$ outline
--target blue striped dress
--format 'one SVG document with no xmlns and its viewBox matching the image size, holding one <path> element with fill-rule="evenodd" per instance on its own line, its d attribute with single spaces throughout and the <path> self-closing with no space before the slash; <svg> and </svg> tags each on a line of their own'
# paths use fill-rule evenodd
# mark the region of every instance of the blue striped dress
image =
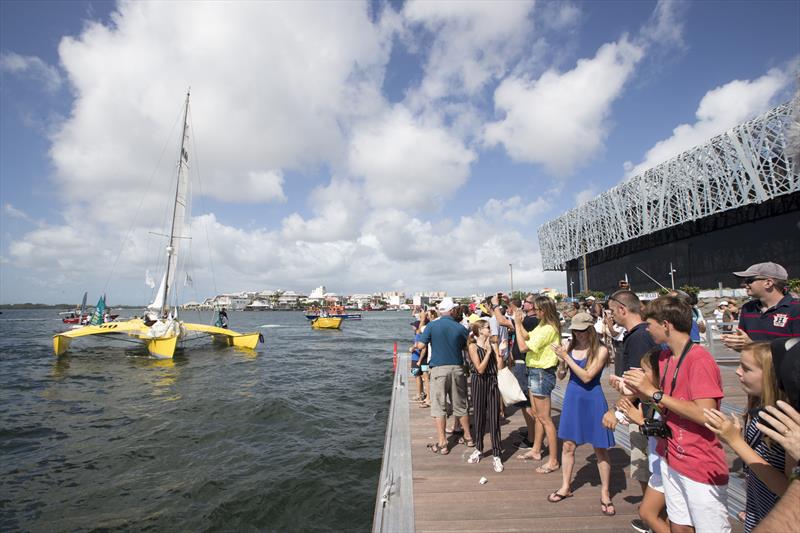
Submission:
<svg viewBox="0 0 800 533">
<path fill-rule="evenodd" d="M 750 533 L 770 511 L 780 498 L 772 492 L 749 468 L 745 466 L 746 478 L 746 508 L 745 533 Z M 745 433 L 745 439 L 747 443 L 757 454 L 768 462 L 773 467 L 783 472 L 785 465 L 785 451 L 777 442 L 769 446 L 756 426 L 757 417 L 753 417 L 747 425 Z"/>
</svg>

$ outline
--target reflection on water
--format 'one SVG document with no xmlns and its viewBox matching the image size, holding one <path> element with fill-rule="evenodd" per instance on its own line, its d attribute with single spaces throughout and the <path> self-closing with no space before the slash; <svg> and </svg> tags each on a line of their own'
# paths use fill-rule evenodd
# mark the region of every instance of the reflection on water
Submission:
<svg viewBox="0 0 800 533">
<path fill-rule="evenodd" d="M 169 529 L 179 522 L 184 530 L 364 531 L 371 523 L 391 388 L 391 349 L 393 341 L 408 341 L 407 314 L 372 314 L 360 323 L 344 322 L 341 331 L 313 331 L 301 313 L 229 313 L 232 329 L 251 332 L 264 325 L 265 342 L 253 350 L 221 346 L 208 342 L 178 350 L 174 359 L 152 359 L 140 344 L 77 343 L 61 358 L 52 355 L 52 335 L 64 327 L 49 311 L 13 312 L 17 321 L 0 321 L 0 495 L 0 531 L 68 531 L 98 529 Z"/>
</svg>

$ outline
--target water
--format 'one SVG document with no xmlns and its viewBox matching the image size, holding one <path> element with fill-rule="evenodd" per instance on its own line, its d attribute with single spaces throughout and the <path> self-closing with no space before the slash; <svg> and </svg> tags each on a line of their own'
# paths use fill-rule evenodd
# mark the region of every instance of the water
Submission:
<svg viewBox="0 0 800 533">
<path fill-rule="evenodd" d="M 74 340 L 71 352 L 60 358 L 53 357 L 51 335 L 64 327 L 53 310 L 3 310 L 0 324 L 0 530 L 77 531 L 94 529 L 284 531 L 366 531 L 371 526 L 391 390 L 391 353 L 394 340 L 404 349 L 410 340 L 408 312 L 368 313 L 363 321 L 345 321 L 341 331 L 313 331 L 300 312 L 229 313 L 232 330 L 264 332 L 265 342 L 256 353 L 204 343 L 178 353 L 172 361 L 152 360 L 138 343 L 109 347 L 98 340 Z"/>
</svg>

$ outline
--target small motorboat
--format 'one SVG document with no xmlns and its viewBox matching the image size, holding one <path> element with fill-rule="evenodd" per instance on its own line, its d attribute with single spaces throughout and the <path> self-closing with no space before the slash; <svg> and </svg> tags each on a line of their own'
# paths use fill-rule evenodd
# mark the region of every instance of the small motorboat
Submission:
<svg viewBox="0 0 800 533">
<path fill-rule="evenodd" d="M 313 329 L 339 329 L 344 318 L 338 317 L 327 317 L 321 316 L 316 318 L 311 321 L 311 325 Z"/>
</svg>

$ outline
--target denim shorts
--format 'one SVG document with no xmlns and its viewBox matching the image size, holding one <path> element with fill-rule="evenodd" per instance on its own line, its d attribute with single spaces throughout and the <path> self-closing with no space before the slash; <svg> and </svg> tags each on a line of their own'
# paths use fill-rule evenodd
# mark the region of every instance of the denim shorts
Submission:
<svg viewBox="0 0 800 533">
<path fill-rule="evenodd" d="M 528 388 L 532 395 L 542 397 L 549 397 L 556 385 L 556 367 L 544 369 L 538 368 L 528 368 Z"/>
</svg>

